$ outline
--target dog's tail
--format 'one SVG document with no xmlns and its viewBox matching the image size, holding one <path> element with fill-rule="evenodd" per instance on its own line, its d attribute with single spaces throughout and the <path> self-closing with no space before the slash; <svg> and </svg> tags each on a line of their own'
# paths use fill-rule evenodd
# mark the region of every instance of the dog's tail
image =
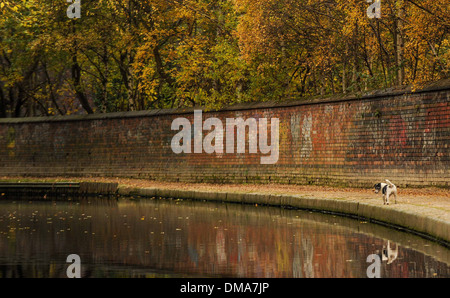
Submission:
<svg viewBox="0 0 450 298">
<path fill-rule="evenodd" d="M 394 185 L 394 184 L 390 182 L 390 181 L 386 179 L 386 183 L 391 187 L 395 186 Z"/>
</svg>

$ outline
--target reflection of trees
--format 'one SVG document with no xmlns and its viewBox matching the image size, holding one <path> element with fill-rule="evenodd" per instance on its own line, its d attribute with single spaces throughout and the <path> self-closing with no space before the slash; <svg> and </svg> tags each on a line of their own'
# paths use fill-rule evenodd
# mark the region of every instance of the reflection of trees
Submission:
<svg viewBox="0 0 450 298">
<path fill-rule="evenodd" d="M 309 278 L 313 278 L 314 277 L 313 266 L 314 249 L 310 239 L 306 238 L 307 237 L 302 237 L 302 250 L 304 262 L 304 267 L 305 277 Z"/>
<path fill-rule="evenodd" d="M 32 204 L 8 205 L 0 209 L 0 275 L 6 277 L 33 276 L 64 277 L 67 266 L 65 259 L 69 253 L 77 253 L 81 256 L 83 276 L 98 276 L 106 265 L 129 266 L 164 272 L 186 273 L 194 275 L 248 277 L 363 277 L 367 266 L 366 257 L 373 252 L 374 247 L 383 248 L 384 240 L 359 234 L 353 234 L 334 225 L 271 214 L 264 207 L 251 214 L 238 206 L 223 208 L 200 207 L 186 203 L 178 205 L 152 201 L 114 201 L 83 203 Z M 433 260 L 413 251 L 396 247 L 398 259 L 392 264 L 383 263 L 384 276 L 424 276 L 433 268 L 439 268 Z M 415 259 L 415 268 L 412 272 L 408 259 Z M 448 267 L 442 266 L 444 274 L 448 274 Z M 394 249 L 388 242 L 389 249 Z"/>
</svg>

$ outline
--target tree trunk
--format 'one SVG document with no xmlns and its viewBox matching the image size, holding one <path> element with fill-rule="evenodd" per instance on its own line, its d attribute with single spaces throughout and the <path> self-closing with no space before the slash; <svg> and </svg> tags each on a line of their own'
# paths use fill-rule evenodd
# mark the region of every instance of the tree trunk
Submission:
<svg viewBox="0 0 450 298">
<path fill-rule="evenodd" d="M 129 109 L 130 111 L 134 111 L 136 110 L 136 106 L 134 94 L 133 89 L 133 73 L 132 68 L 133 58 L 131 52 L 131 50 L 127 50 L 127 64 L 128 62 L 127 69 L 127 94 L 129 105 Z"/>
<path fill-rule="evenodd" d="M 72 62 L 71 71 L 72 79 L 74 86 L 76 96 L 80 102 L 80 103 L 85 111 L 89 114 L 93 114 L 94 113 L 92 109 L 89 104 L 87 96 L 85 94 L 82 89 L 81 82 L 81 68 L 78 63 L 77 56 L 77 51 L 78 53 L 76 41 L 74 41 L 72 45 L 73 52 L 72 53 Z M 72 23 L 72 32 L 75 36 L 75 32 L 76 32 L 74 23 Z"/>
<path fill-rule="evenodd" d="M 127 94 L 129 106 L 129 110 L 131 111 L 135 111 L 136 109 L 135 95 L 133 91 L 133 82 L 134 74 L 132 68 L 132 66 L 134 58 L 132 54 L 132 50 L 128 48 L 127 53 Z M 134 8 L 134 2 L 130 0 L 129 0 L 127 8 L 128 12 L 128 29 L 130 36 L 132 33 L 133 26 Z"/>
<path fill-rule="evenodd" d="M 102 61 L 104 65 L 105 70 L 104 75 L 102 79 L 103 94 L 101 111 L 102 113 L 106 113 L 107 112 L 108 98 L 108 89 L 107 89 L 109 74 L 108 54 L 106 43 L 103 48 L 103 54 Z"/>
<path fill-rule="evenodd" d="M 397 73 L 397 85 L 403 85 L 405 77 L 404 62 L 404 40 L 403 36 L 404 36 L 403 24 L 405 16 L 405 7 L 404 0 L 400 0 L 400 7 L 398 12 L 396 34 L 396 51 Z"/>
<path fill-rule="evenodd" d="M 358 75 L 359 69 L 359 65 L 358 61 L 359 57 L 358 52 L 358 33 L 359 27 L 357 22 L 355 22 L 355 28 L 353 34 L 353 46 L 352 44 L 353 50 L 353 59 L 352 80 L 352 85 L 354 86 L 353 91 L 359 91 L 358 77 L 360 76 Z"/>
<path fill-rule="evenodd" d="M 78 63 L 77 58 L 77 52 L 75 49 L 72 59 L 72 78 L 76 95 L 76 96 L 80 102 L 83 108 L 88 114 L 92 114 L 94 113 L 92 109 L 89 104 L 88 99 L 84 92 L 82 91 L 81 80 L 81 69 Z"/>
<path fill-rule="evenodd" d="M 0 86 L 0 118 L 6 118 L 6 98 L 4 94 L 2 86 Z"/>
<path fill-rule="evenodd" d="M 342 90 L 343 94 L 346 94 L 347 92 L 347 76 L 346 71 L 347 59 L 348 45 L 347 43 L 345 55 L 343 63 L 342 78 Z"/>
</svg>

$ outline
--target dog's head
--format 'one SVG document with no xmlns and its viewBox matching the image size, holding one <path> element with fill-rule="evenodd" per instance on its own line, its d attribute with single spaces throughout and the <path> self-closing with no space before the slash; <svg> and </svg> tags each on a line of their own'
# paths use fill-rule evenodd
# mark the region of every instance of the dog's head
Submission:
<svg viewBox="0 0 450 298">
<path fill-rule="evenodd" d="M 378 183 L 374 185 L 375 193 L 377 194 L 381 189 L 381 183 Z"/>
</svg>

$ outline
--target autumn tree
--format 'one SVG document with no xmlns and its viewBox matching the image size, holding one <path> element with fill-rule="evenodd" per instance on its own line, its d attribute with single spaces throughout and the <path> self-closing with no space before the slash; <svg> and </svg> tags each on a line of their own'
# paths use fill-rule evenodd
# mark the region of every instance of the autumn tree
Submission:
<svg viewBox="0 0 450 298">
<path fill-rule="evenodd" d="M 301 99 L 306 96 L 324 96 L 337 93 L 362 92 L 408 84 L 416 85 L 449 77 L 449 5 L 440 1 L 426 0 L 384 0 L 381 4 L 381 18 L 369 18 L 367 14 L 368 2 L 361 0 L 98 0 L 81 0 L 81 19 L 69 19 L 66 14 L 68 2 L 60 0 L 45 1 L 35 0 L 0 0 L 0 117 L 9 117 L 63 115 L 75 113 L 95 113 L 195 106 L 217 108 L 238 102 L 251 101 Z"/>
<path fill-rule="evenodd" d="M 256 78 L 264 80 L 255 87 L 269 97 L 272 92 L 275 97 L 294 97 L 312 94 L 324 95 L 341 91 L 364 91 L 376 88 L 385 88 L 397 85 L 436 80 L 442 78 L 448 77 L 448 60 L 449 6 L 436 1 L 423 1 L 389 0 L 383 1 L 381 18 L 369 19 L 366 13 L 368 5 L 365 1 L 355 0 L 332 0 L 328 1 L 310 0 L 235 0 L 236 8 L 241 14 L 237 31 L 238 37 L 244 56 L 253 65 L 258 65 Z M 264 90 L 264 86 L 271 86 L 269 90 Z"/>
</svg>

